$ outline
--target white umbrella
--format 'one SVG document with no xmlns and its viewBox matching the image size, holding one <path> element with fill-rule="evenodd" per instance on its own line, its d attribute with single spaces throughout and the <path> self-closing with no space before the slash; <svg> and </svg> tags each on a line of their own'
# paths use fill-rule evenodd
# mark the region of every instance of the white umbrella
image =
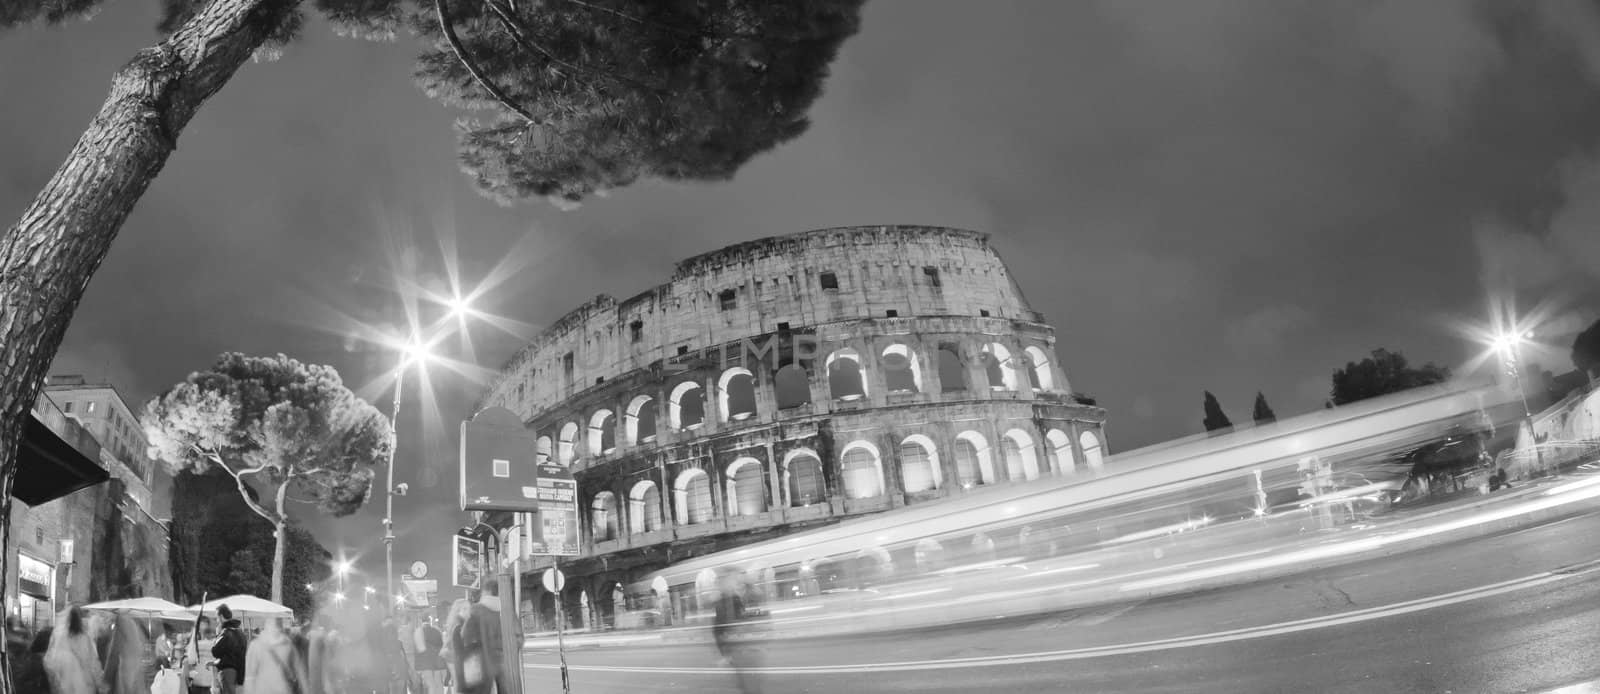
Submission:
<svg viewBox="0 0 1600 694">
<path fill-rule="evenodd" d="M 208 615 L 215 614 L 217 607 L 225 603 L 236 618 L 259 618 L 290 617 L 294 614 L 290 608 L 261 598 L 249 595 L 236 595 L 207 601 L 203 604 L 186 608 L 177 608 L 193 618 L 198 611 Z"/>
<path fill-rule="evenodd" d="M 105 611 L 162 614 L 186 609 L 180 605 L 160 598 L 150 597 L 142 597 L 96 603 L 83 606 L 83 609 Z"/>
</svg>

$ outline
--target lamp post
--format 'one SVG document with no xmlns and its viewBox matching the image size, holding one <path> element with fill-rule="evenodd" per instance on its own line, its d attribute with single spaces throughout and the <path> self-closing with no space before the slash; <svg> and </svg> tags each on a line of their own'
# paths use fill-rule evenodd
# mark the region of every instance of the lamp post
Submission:
<svg viewBox="0 0 1600 694">
<path fill-rule="evenodd" d="M 1520 375 L 1520 344 L 1533 337 L 1531 332 L 1520 332 L 1513 327 L 1510 331 L 1501 331 L 1494 339 L 1494 347 L 1500 356 L 1503 370 L 1513 379 L 1513 385 L 1517 389 L 1524 411 L 1524 420 L 1528 429 L 1530 446 L 1535 454 L 1535 466 L 1542 471 L 1543 465 L 1542 456 L 1536 436 L 1531 410 L 1527 398 L 1526 389 Z"/>
</svg>

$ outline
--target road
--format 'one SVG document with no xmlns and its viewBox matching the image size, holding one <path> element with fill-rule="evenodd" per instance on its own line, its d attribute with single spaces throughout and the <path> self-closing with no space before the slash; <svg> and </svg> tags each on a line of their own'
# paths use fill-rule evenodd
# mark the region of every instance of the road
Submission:
<svg viewBox="0 0 1600 694">
<path fill-rule="evenodd" d="M 1172 597 L 985 624 L 888 635 L 772 642 L 738 660 L 760 664 L 742 673 L 750 692 L 974 692 L 1542 692 L 1600 677 L 1600 513 L 1587 513 L 1515 531 L 1272 581 Z M 689 644 L 577 649 L 567 652 L 573 691 L 583 694 L 656 691 L 739 692 L 739 680 L 709 645 Z M 561 691 L 555 652 L 537 651 L 526 654 L 528 692 Z"/>
</svg>

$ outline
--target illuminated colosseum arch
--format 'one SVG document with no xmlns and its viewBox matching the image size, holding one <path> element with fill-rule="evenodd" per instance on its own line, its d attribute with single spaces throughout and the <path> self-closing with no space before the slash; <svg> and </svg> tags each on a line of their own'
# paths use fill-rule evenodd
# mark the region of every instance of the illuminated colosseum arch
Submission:
<svg viewBox="0 0 1600 694">
<path fill-rule="evenodd" d="M 1022 429 L 1011 429 L 1002 438 L 1002 448 L 1008 476 L 1012 480 L 1022 479 L 1031 480 L 1037 479 L 1040 474 L 1036 450 L 1032 438 Z"/>
<path fill-rule="evenodd" d="M 748 370 L 740 367 L 726 369 L 719 378 L 718 387 L 718 411 L 723 422 L 745 420 L 756 414 L 756 405 L 754 385 L 754 375 Z"/>
<path fill-rule="evenodd" d="M 889 392 L 921 392 L 923 383 L 920 365 L 914 352 L 904 344 L 895 343 L 886 347 L 881 356 L 881 362 L 884 373 L 886 387 Z"/>
<path fill-rule="evenodd" d="M 1017 377 L 1015 365 L 1012 360 L 1012 356 L 1008 348 L 999 343 L 990 343 L 984 347 L 983 355 L 986 376 L 991 390 L 1017 390 Z"/>
<path fill-rule="evenodd" d="M 900 445 L 900 465 L 904 491 L 909 493 L 938 489 L 942 484 L 942 474 L 935 445 L 929 437 L 921 434 L 914 434 L 905 438 Z"/>
<path fill-rule="evenodd" d="M 617 524 L 616 507 L 614 494 L 609 491 L 602 491 L 594 496 L 590 503 L 591 519 L 591 530 L 594 541 L 598 542 L 616 539 Z"/>
<path fill-rule="evenodd" d="M 958 433 L 954 447 L 955 461 L 959 480 L 963 487 L 990 484 L 994 483 L 995 477 L 991 450 L 987 441 L 979 432 L 970 430 Z"/>
<path fill-rule="evenodd" d="M 636 397 L 629 403 L 625 419 L 626 433 L 630 444 L 636 445 L 653 441 L 656 434 L 656 409 L 653 397 L 646 395 L 641 395 Z"/>
<path fill-rule="evenodd" d="M 1024 351 L 1027 357 L 1027 365 L 1031 388 L 1038 391 L 1050 391 L 1055 389 L 1050 361 L 1046 352 L 1038 346 L 1029 346 Z"/>
<path fill-rule="evenodd" d="M 559 431 L 558 458 L 559 463 L 564 466 L 570 466 L 575 458 L 579 425 L 575 422 L 564 423 Z"/>
<path fill-rule="evenodd" d="M 841 400 L 857 400 L 865 397 L 867 393 L 865 375 L 859 354 L 852 348 L 842 348 L 831 353 L 826 359 L 825 364 L 829 382 L 830 397 Z"/>
<path fill-rule="evenodd" d="M 789 504 L 794 507 L 802 507 L 824 502 L 828 499 L 822 463 L 816 453 L 810 449 L 801 448 L 788 452 L 783 459 L 784 476 L 788 487 Z"/>
<path fill-rule="evenodd" d="M 674 499 L 678 522 L 685 525 L 701 524 L 711 520 L 714 516 L 710 480 L 705 471 L 699 468 L 691 468 L 685 470 L 678 475 L 674 483 Z"/>
<path fill-rule="evenodd" d="M 663 525 L 662 509 L 659 489 L 654 481 L 644 480 L 635 484 L 629 492 L 629 516 L 630 532 L 636 534 L 660 530 Z"/>
<path fill-rule="evenodd" d="M 755 515 L 765 512 L 767 508 L 765 499 L 764 480 L 761 462 L 752 457 L 740 457 L 729 465 L 726 471 L 726 496 L 730 516 L 739 515 Z"/>
<path fill-rule="evenodd" d="M 1057 471 L 1061 473 L 1071 473 L 1076 470 L 1077 462 L 1071 443 L 1070 437 L 1059 429 L 1052 428 L 1046 432 L 1046 439 L 1055 456 Z"/>
<path fill-rule="evenodd" d="M 1099 438 L 1093 431 L 1083 431 L 1080 436 L 1080 443 L 1087 466 L 1091 470 L 1100 470 L 1103 466 L 1103 447 Z"/>
<path fill-rule="evenodd" d="M 787 409 L 810 403 L 811 399 L 809 376 L 805 368 L 795 363 L 791 363 L 783 366 L 777 370 L 773 379 L 777 405 L 778 409 Z"/>
<path fill-rule="evenodd" d="M 699 384 L 693 381 L 685 381 L 675 386 L 669 398 L 669 414 L 672 427 L 676 430 L 681 430 L 700 426 L 703 422 L 704 412 L 704 403 L 703 392 Z"/>
<path fill-rule="evenodd" d="M 552 439 L 549 435 L 538 436 L 536 447 L 536 464 L 547 464 L 551 462 L 552 456 Z"/>
<path fill-rule="evenodd" d="M 615 441 L 615 415 L 610 409 L 601 409 L 592 414 L 590 418 L 588 434 L 587 449 L 590 455 L 598 455 L 612 452 L 616 448 Z"/>
<path fill-rule="evenodd" d="M 857 440 L 847 445 L 841 453 L 841 469 L 846 497 L 850 499 L 862 499 L 880 496 L 884 493 L 883 474 L 881 456 L 876 446 L 866 441 Z"/>
<path fill-rule="evenodd" d="M 958 392 L 967 390 L 967 378 L 965 365 L 960 356 L 959 349 L 955 344 L 945 343 L 940 345 L 937 354 L 937 369 L 940 382 L 941 392 Z"/>
</svg>

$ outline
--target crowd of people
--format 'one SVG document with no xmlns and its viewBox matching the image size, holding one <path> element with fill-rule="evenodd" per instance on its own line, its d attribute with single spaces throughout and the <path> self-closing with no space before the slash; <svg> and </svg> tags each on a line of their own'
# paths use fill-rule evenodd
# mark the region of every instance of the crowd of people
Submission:
<svg viewBox="0 0 1600 694">
<path fill-rule="evenodd" d="M 247 632 L 226 604 L 218 607 L 213 615 L 200 615 L 191 632 L 185 634 L 158 620 L 147 620 L 128 613 L 104 615 L 73 606 L 61 612 L 54 625 L 29 635 L 14 619 L 7 621 L 7 654 L 17 692 L 60 694 L 506 694 L 498 584 L 490 579 L 477 594 L 453 603 L 442 627 L 432 615 L 404 615 L 397 619 L 369 610 L 319 615 L 316 619 L 297 623 L 282 619 L 260 619 L 261 627 Z"/>
</svg>

